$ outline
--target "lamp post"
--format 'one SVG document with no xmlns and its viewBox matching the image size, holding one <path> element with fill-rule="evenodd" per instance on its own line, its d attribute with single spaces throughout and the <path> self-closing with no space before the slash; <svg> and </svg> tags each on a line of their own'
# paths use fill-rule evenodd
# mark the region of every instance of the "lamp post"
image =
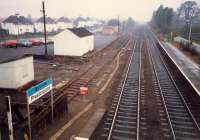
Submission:
<svg viewBox="0 0 200 140">
<path fill-rule="evenodd" d="M 190 20 L 190 25 L 189 34 L 188 38 L 190 44 L 191 42 L 191 38 L 192 26 L 192 20 Z"/>
</svg>

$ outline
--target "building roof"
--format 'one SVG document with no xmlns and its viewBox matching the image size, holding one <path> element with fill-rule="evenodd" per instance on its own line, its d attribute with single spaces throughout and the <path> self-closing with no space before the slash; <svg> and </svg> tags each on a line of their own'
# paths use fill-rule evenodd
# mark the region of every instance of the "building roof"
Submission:
<svg viewBox="0 0 200 140">
<path fill-rule="evenodd" d="M 71 20 L 69 18 L 65 17 L 61 17 L 56 21 L 58 22 L 71 23 Z"/>
<path fill-rule="evenodd" d="M 94 35 L 92 33 L 85 28 L 81 28 L 83 27 L 79 28 L 71 28 L 67 29 L 69 30 L 73 33 L 79 37 L 82 37 Z"/>
<path fill-rule="evenodd" d="M 10 16 L 3 21 L 3 23 L 7 23 L 20 24 L 32 25 L 33 23 L 29 20 L 23 16 L 21 16 L 18 14 Z"/>
<path fill-rule="evenodd" d="M 2 60 L 0 60 L 0 64 L 2 64 L 12 62 L 26 58 L 31 57 L 33 56 L 31 55 L 27 55 L 29 54 L 25 55 L 21 55 L 13 57 L 9 57 Z"/>
<path fill-rule="evenodd" d="M 74 20 L 79 21 L 86 21 L 88 20 L 82 17 L 79 17 Z"/>
<path fill-rule="evenodd" d="M 0 18 L 0 23 L 4 21 L 5 19 L 4 18 Z"/>
<path fill-rule="evenodd" d="M 46 17 L 46 24 L 56 24 L 57 22 L 51 18 L 50 17 Z M 36 22 L 41 23 L 43 23 L 44 19 L 43 21 L 43 17 L 39 18 Z"/>
</svg>

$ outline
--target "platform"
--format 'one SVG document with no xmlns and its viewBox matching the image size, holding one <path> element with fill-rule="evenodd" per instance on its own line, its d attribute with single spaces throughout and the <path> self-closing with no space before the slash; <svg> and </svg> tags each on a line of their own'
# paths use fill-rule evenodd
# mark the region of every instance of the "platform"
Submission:
<svg viewBox="0 0 200 140">
<path fill-rule="evenodd" d="M 186 77 L 192 85 L 193 87 L 199 95 L 200 97 L 200 66 L 184 54 L 174 46 L 171 43 L 167 42 L 162 42 L 163 45 L 162 45 L 164 49 L 165 49 L 175 62 L 182 71 L 182 72 Z"/>
<path fill-rule="evenodd" d="M 106 110 L 104 109 L 99 108 L 99 109 L 96 110 L 96 111 L 89 120 L 87 124 L 85 126 L 80 132 L 76 138 L 75 136 L 75 140 L 89 140 L 92 135 L 92 134 L 98 125 L 102 118 Z"/>
</svg>

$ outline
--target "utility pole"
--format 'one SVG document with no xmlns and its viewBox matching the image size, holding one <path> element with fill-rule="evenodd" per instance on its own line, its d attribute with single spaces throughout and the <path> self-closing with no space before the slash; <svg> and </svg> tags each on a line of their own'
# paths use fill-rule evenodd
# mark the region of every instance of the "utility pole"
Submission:
<svg viewBox="0 0 200 140">
<path fill-rule="evenodd" d="M 43 15 L 44 29 L 44 33 L 45 47 L 45 55 L 47 55 L 47 46 L 46 39 L 47 41 L 46 27 L 46 18 L 45 7 L 44 0 L 42 3 L 42 11 Z"/>
<path fill-rule="evenodd" d="M 191 38 L 192 26 L 192 21 L 191 19 L 190 24 L 189 37 L 188 38 L 190 44 L 191 42 Z"/>
<path fill-rule="evenodd" d="M 120 21 L 119 17 L 120 18 L 118 15 L 118 34 L 119 32 Z"/>
</svg>

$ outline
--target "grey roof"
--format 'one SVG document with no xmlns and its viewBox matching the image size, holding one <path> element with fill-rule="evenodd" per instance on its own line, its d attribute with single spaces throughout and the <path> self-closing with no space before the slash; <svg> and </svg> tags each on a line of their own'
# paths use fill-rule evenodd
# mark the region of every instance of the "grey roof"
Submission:
<svg viewBox="0 0 200 140">
<path fill-rule="evenodd" d="M 82 37 L 94 35 L 92 33 L 85 28 L 81 28 L 83 27 L 79 28 L 71 28 L 67 29 L 69 30 L 73 33 L 79 37 Z"/>
<path fill-rule="evenodd" d="M 82 21 L 86 21 L 88 20 L 82 17 L 79 17 L 74 20 L 77 22 Z"/>
<path fill-rule="evenodd" d="M 28 19 L 23 16 L 17 15 L 18 14 L 10 16 L 3 21 L 3 23 L 8 23 L 21 24 L 32 25 L 33 23 Z"/>
<path fill-rule="evenodd" d="M 50 17 L 46 17 L 46 23 L 49 24 L 56 24 L 57 22 L 51 18 Z M 41 23 L 43 23 L 44 19 L 43 21 L 43 17 L 39 18 L 36 22 Z"/>
<path fill-rule="evenodd" d="M 65 17 L 61 17 L 56 21 L 58 22 L 71 23 L 71 20 L 69 18 Z"/>
<path fill-rule="evenodd" d="M 33 56 L 31 55 L 18 55 L 20 56 L 10 57 L 6 58 L 2 60 L 0 60 L 0 64 L 7 63 L 15 61 L 26 58 L 31 57 Z"/>
</svg>

